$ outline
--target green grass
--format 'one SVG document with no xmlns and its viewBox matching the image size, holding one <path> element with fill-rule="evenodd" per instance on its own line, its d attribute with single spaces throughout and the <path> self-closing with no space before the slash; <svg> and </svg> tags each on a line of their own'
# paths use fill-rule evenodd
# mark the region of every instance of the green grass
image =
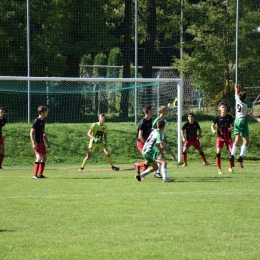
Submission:
<svg viewBox="0 0 260 260">
<path fill-rule="evenodd" d="M 259 174 L 257 162 L 245 162 L 245 168 L 241 169 L 236 165 L 234 174 L 227 173 L 228 165 L 227 160 L 223 160 L 223 175 L 218 175 L 216 165 L 203 167 L 201 162 L 190 162 L 188 167 L 178 167 L 169 161 L 168 166 L 169 176 L 175 179 L 175 183 L 163 183 L 149 174 L 144 182 L 137 182 L 134 177 L 135 173 L 131 164 L 120 164 L 121 169 L 118 173 L 111 171 L 107 165 L 98 165 L 99 170 L 92 165 L 87 165 L 85 172 L 78 172 L 76 166 L 64 167 L 57 165 L 47 166 L 45 173 L 48 179 L 32 180 L 32 167 L 8 167 L 0 173 L 1 188 L 0 193 L 1 210 L 0 243 L 0 260 L 15 259 L 139 259 L 260 259 L 260 228 L 259 213 L 260 209 Z"/>
<path fill-rule="evenodd" d="M 136 124 L 131 123 L 109 124 L 109 148 L 116 166 L 121 167 L 119 172 L 112 172 L 103 153 L 95 152 L 83 173 L 77 171 L 86 153 L 88 142 L 87 134 L 90 124 L 46 124 L 46 131 L 52 146 L 48 151 L 45 175 L 49 178 L 41 180 L 32 180 L 34 156 L 29 137 L 30 124 L 8 124 L 2 129 L 5 140 L 6 154 L 3 165 L 5 170 L 0 172 L 0 201 L 1 205 L 0 226 L 0 260 L 35 259 L 76 259 L 148 259 L 228 259 L 260 259 L 259 181 L 259 142 L 260 128 L 258 123 L 250 123 L 250 144 L 244 162 L 245 168 L 241 169 L 236 165 L 234 174 L 227 173 L 229 152 L 224 148 L 222 155 L 223 175 L 218 175 L 215 163 L 215 138 L 210 129 L 211 121 L 202 121 L 203 137 L 201 141 L 205 153 L 212 166 L 204 167 L 196 151 L 192 147 L 188 153 L 188 167 L 180 167 L 168 159 L 168 168 L 169 176 L 175 179 L 175 183 L 163 183 L 151 175 L 143 182 L 137 182 L 134 177 L 133 162 L 143 160 L 135 145 Z M 169 147 L 176 153 L 177 124 L 169 122 L 167 128 Z"/>
</svg>

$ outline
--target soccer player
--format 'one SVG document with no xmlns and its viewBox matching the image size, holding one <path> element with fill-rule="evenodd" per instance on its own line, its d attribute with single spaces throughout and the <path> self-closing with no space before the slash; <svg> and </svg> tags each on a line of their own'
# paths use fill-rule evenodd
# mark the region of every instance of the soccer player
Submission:
<svg viewBox="0 0 260 260">
<path fill-rule="evenodd" d="M 93 123 L 90 128 L 88 132 L 88 136 L 90 139 L 88 148 L 88 152 L 86 156 L 83 161 L 81 168 L 78 169 L 78 171 L 83 171 L 86 164 L 91 157 L 92 153 L 98 148 L 101 152 L 102 149 L 104 153 L 107 157 L 109 163 L 110 163 L 112 171 L 113 170 L 118 172 L 119 168 L 114 166 L 113 163 L 112 158 L 106 146 L 107 144 L 107 136 L 108 128 L 106 124 L 105 123 L 105 115 L 101 113 L 98 117 L 99 121 L 100 122 Z"/>
<path fill-rule="evenodd" d="M 142 153 L 147 162 L 153 167 L 150 170 L 149 168 L 144 171 L 140 174 L 138 174 L 135 176 L 138 181 L 141 181 L 143 177 L 152 172 L 157 170 L 158 166 L 157 163 L 161 164 L 162 168 L 163 182 L 172 182 L 172 180 L 168 178 L 167 167 L 167 163 L 164 158 L 160 158 L 160 152 L 164 150 L 165 151 L 172 156 L 173 161 L 174 160 L 176 159 L 174 155 L 164 144 L 162 140 L 161 132 L 163 132 L 165 127 L 165 121 L 160 119 L 157 123 L 157 129 L 152 131 L 145 143 L 143 148 Z M 158 147 L 158 150 L 153 148 Z"/>
<path fill-rule="evenodd" d="M 44 120 L 48 115 L 48 111 L 47 107 L 43 106 L 39 106 L 38 109 L 38 114 L 39 116 L 35 119 L 30 132 L 30 136 L 32 144 L 32 149 L 33 147 L 36 156 L 36 160 L 34 164 L 34 174 L 32 177 L 32 179 L 46 178 L 43 174 L 44 169 L 47 158 L 46 153 L 46 149 L 44 141 L 44 139 L 47 144 L 48 148 L 50 148 L 50 144 L 48 140 L 47 136 L 45 132 L 45 124 Z"/>
<path fill-rule="evenodd" d="M 230 162 L 234 162 L 234 158 L 236 153 L 237 147 L 241 140 L 242 138 L 243 142 L 243 143 L 241 147 L 240 154 L 237 160 L 240 167 L 243 168 L 243 158 L 246 152 L 249 142 L 249 136 L 248 121 L 247 116 L 249 109 L 250 109 L 255 105 L 256 105 L 260 104 L 260 101 L 251 102 L 247 101 L 247 93 L 243 91 L 236 85 L 235 86 L 235 90 L 236 110 L 236 118 L 234 124 L 234 128 L 235 140 L 232 149 L 231 154 L 229 158 Z"/>
<path fill-rule="evenodd" d="M 137 139 L 137 147 L 140 153 L 142 154 L 142 150 L 147 139 L 152 130 L 152 119 L 153 111 L 151 105 L 146 105 L 143 109 L 143 111 L 145 115 L 143 119 L 139 122 L 139 124 L 136 137 Z M 134 166 L 136 170 L 137 173 L 140 174 L 140 169 L 142 166 L 142 171 L 144 171 L 148 168 L 148 164 L 145 162 L 141 162 L 139 163 L 135 163 Z"/>
<path fill-rule="evenodd" d="M 182 166 L 187 166 L 187 152 L 188 148 L 192 145 L 199 153 L 203 161 L 203 166 L 207 166 L 209 165 L 206 160 L 205 155 L 203 151 L 199 140 L 202 136 L 202 131 L 198 122 L 197 123 L 194 119 L 195 116 L 194 113 L 189 113 L 188 116 L 188 120 L 183 126 L 181 131 L 181 135 L 184 143 L 182 158 L 184 163 Z M 186 130 L 186 137 L 185 139 L 184 133 Z"/>
<path fill-rule="evenodd" d="M 212 133 L 215 134 L 217 133 L 216 146 L 216 162 L 218 169 L 218 174 L 222 174 L 221 165 L 221 154 L 224 144 L 225 144 L 227 148 L 230 152 L 231 154 L 233 142 L 232 144 L 231 131 L 232 133 L 234 125 L 234 121 L 233 117 L 229 114 L 227 114 L 227 106 L 225 102 L 220 102 L 218 106 L 218 108 L 220 111 L 220 115 L 219 115 L 213 119 L 213 122 L 211 126 Z M 228 171 L 232 173 L 233 172 L 232 168 L 234 167 L 234 162 L 230 162 Z M 217 132 L 214 128 L 217 123 Z"/>
<path fill-rule="evenodd" d="M 4 140 L 2 136 L 2 128 L 7 122 L 6 118 L 4 116 L 4 110 L 1 106 L 0 109 L 0 170 L 4 170 L 3 166 L 2 168 L 2 164 L 4 157 L 5 150 L 4 147 Z"/>
<path fill-rule="evenodd" d="M 157 122 L 160 120 L 164 120 L 166 125 L 165 115 L 166 117 L 168 113 L 168 111 L 167 106 L 160 106 L 159 109 L 159 114 L 160 114 L 153 122 L 153 129 L 157 129 Z M 157 178 L 162 178 L 161 173 L 160 175 L 161 169 L 161 165 L 162 164 L 158 163 L 158 167 L 157 171 L 154 172 L 154 177 Z M 167 138 L 164 130 L 163 132 L 161 132 L 163 142 L 167 145 L 168 143 Z M 163 153 L 162 152 L 160 155 L 163 159 L 164 157 Z"/>
</svg>

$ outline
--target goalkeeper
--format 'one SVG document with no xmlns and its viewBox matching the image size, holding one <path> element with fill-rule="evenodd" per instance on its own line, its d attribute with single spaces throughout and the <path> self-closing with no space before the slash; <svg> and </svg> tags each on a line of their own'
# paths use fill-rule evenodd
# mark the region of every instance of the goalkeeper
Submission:
<svg viewBox="0 0 260 260">
<path fill-rule="evenodd" d="M 119 168 L 114 166 L 113 163 L 111 156 L 106 146 L 107 140 L 107 131 L 108 129 L 106 124 L 105 123 L 105 115 L 100 113 L 98 117 L 99 121 L 100 122 L 93 123 L 90 128 L 88 132 L 88 136 L 90 139 L 88 148 L 88 152 L 82 163 L 81 168 L 78 169 L 78 171 L 83 171 L 86 164 L 91 157 L 92 154 L 95 150 L 97 148 L 101 151 L 102 149 L 107 158 L 109 163 L 110 163 L 112 171 L 113 170 L 118 172 Z"/>
</svg>

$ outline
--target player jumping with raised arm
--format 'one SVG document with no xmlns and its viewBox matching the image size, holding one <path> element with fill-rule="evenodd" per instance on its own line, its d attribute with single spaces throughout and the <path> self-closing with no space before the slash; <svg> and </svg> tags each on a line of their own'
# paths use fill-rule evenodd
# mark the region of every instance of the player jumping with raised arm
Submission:
<svg viewBox="0 0 260 260">
<path fill-rule="evenodd" d="M 234 162 L 234 158 L 236 153 L 237 147 L 241 140 L 242 138 L 243 142 L 243 143 L 241 147 L 240 154 L 237 160 L 240 167 L 243 168 L 243 158 L 246 152 L 249 142 L 249 134 L 248 121 L 247 116 L 249 109 L 256 105 L 260 104 L 260 101 L 251 102 L 247 101 L 247 93 L 243 91 L 236 85 L 235 86 L 235 90 L 236 110 L 236 118 L 234 124 L 234 128 L 235 140 L 232 149 L 231 154 L 229 158 L 230 162 Z"/>
<path fill-rule="evenodd" d="M 106 124 L 105 123 L 105 115 L 101 113 L 98 117 L 99 121 L 100 122 L 93 123 L 90 128 L 88 132 L 88 136 L 90 139 L 88 148 L 88 152 L 86 156 L 83 161 L 81 168 L 78 169 L 78 171 L 83 171 L 86 164 L 91 157 L 92 154 L 95 150 L 97 148 L 101 151 L 102 149 L 108 160 L 111 166 L 111 169 L 117 171 L 119 170 L 119 168 L 114 166 L 113 163 L 112 158 L 106 146 L 107 144 L 107 136 L 108 128 Z"/>
<path fill-rule="evenodd" d="M 231 132 L 233 131 L 234 121 L 233 117 L 229 114 L 227 114 L 227 106 L 225 102 L 220 102 L 218 106 L 218 108 L 220 111 L 220 115 L 214 118 L 213 122 L 211 126 L 212 133 L 215 134 L 217 133 L 216 146 L 216 162 L 218 169 L 218 174 L 222 174 L 221 165 L 221 154 L 224 144 L 225 144 L 227 148 L 230 152 L 231 154 L 233 142 L 232 144 Z M 233 172 L 232 168 L 234 167 L 234 162 L 230 162 L 229 168 L 228 171 L 232 173 Z M 217 123 L 217 132 L 214 128 Z"/>
</svg>

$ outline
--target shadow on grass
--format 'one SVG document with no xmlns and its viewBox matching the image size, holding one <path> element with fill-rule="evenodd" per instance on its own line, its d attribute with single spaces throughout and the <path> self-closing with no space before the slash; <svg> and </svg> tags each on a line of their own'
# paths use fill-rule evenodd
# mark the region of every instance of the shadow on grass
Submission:
<svg viewBox="0 0 260 260">
<path fill-rule="evenodd" d="M 182 177 L 178 178 L 178 177 L 176 178 L 175 176 L 174 180 L 176 180 L 173 182 L 233 182 L 235 181 L 231 178 L 233 177 L 224 177 L 220 176 L 222 177 Z"/>
<path fill-rule="evenodd" d="M 49 179 L 53 179 L 66 180 L 66 179 L 73 180 L 82 180 L 84 179 L 89 180 L 87 179 L 92 180 L 103 180 L 114 179 L 117 177 L 95 177 L 87 176 L 84 176 L 80 177 L 63 177 L 57 178 L 59 177 L 53 178 L 53 177 Z"/>
<path fill-rule="evenodd" d="M 3 232 L 15 232 L 15 230 L 4 230 L 0 229 L 0 233 Z"/>
</svg>

